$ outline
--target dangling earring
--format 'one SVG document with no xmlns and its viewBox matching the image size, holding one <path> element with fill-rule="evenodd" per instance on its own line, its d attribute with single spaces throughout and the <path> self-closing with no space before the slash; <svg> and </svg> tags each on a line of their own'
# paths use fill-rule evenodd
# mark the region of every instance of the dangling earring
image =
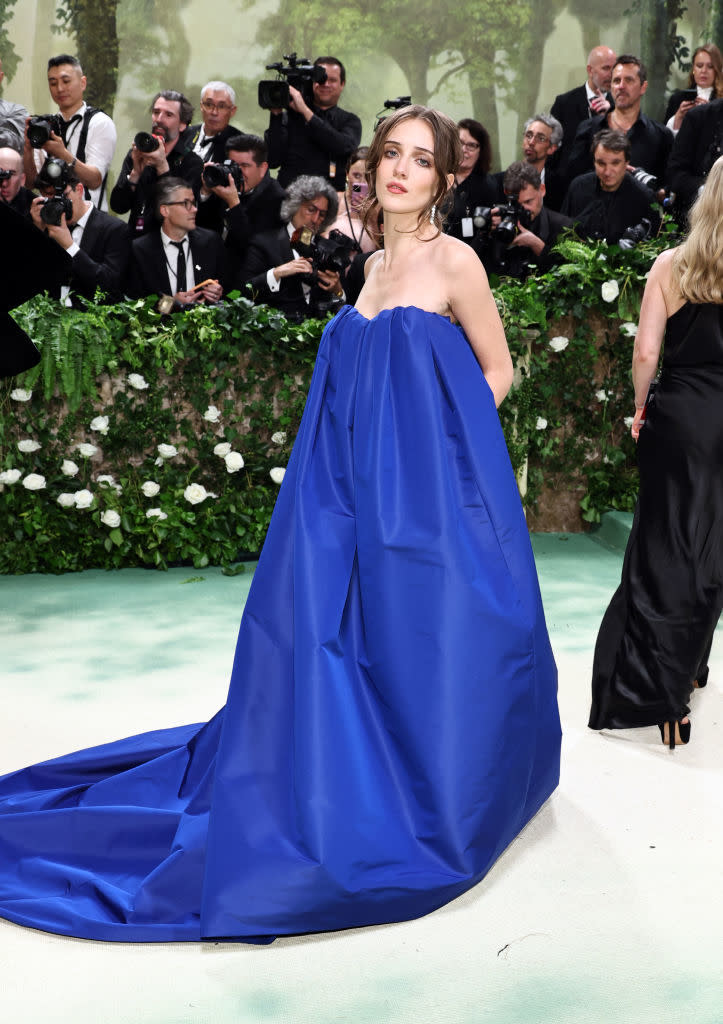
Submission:
<svg viewBox="0 0 723 1024">
<path fill-rule="evenodd" d="M 436 202 L 432 207 L 430 213 L 429 219 L 431 224 L 433 225 L 435 224 L 435 220 L 437 209 Z"/>
</svg>

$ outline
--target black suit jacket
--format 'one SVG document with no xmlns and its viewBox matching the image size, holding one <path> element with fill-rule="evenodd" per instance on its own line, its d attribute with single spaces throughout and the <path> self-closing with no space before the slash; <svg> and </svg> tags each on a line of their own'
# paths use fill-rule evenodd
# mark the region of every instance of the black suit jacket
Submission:
<svg viewBox="0 0 723 1024">
<path fill-rule="evenodd" d="M 641 113 L 627 134 L 631 147 L 630 164 L 635 167 L 642 168 L 663 182 L 666 177 L 668 160 L 673 142 L 673 134 L 664 126 Z M 565 170 L 568 181 L 593 169 L 594 163 L 590 150 L 593 137 L 598 131 L 608 128 L 607 115 L 598 115 L 581 123 L 578 128 Z"/>
<path fill-rule="evenodd" d="M 135 187 L 130 184 L 128 178 L 133 168 L 132 158 L 130 149 L 123 162 L 120 174 L 110 196 L 110 207 L 116 213 L 121 214 L 129 212 L 128 228 L 132 237 L 157 229 L 160 225 L 155 212 L 155 192 L 158 176 L 154 168 L 148 167 L 144 168 Z M 189 134 L 188 130 L 180 135 L 176 144 L 168 155 L 169 175 L 185 180 L 198 198 L 200 191 L 200 185 L 203 162 L 192 150 L 188 142 Z"/>
<path fill-rule="evenodd" d="M 550 111 L 551 115 L 561 123 L 563 131 L 563 138 L 559 152 L 570 148 L 576 133 L 579 124 L 594 115 L 590 107 L 587 96 L 586 86 L 584 84 L 556 97 Z M 605 97 L 613 108 L 614 104 L 611 93 L 606 93 Z"/>
<path fill-rule="evenodd" d="M 668 176 L 671 190 L 676 193 L 677 203 L 681 210 L 686 211 L 694 200 L 712 165 L 723 150 L 723 98 L 691 109 L 686 114 L 674 143 L 669 163 Z"/>
<path fill-rule="evenodd" d="M 281 227 L 280 207 L 286 193 L 279 183 L 267 173 L 259 185 L 250 192 L 242 194 L 239 205 L 229 209 L 223 201 L 214 195 L 200 203 L 197 218 L 197 225 L 214 230 L 224 235 L 225 241 L 231 255 L 240 263 L 251 238 L 258 234 Z"/>
<path fill-rule="evenodd" d="M 226 128 L 213 137 L 210 154 L 202 159 L 204 163 L 209 162 L 223 163 L 226 158 L 226 151 L 225 147 L 228 139 L 237 135 L 243 134 L 242 130 L 232 125 L 228 125 Z M 200 135 L 203 126 L 201 123 L 189 127 L 186 133 L 186 138 L 188 146 L 193 149 Z"/>
<path fill-rule="evenodd" d="M 649 220 L 654 229 L 659 225 L 659 217 L 651 208 L 652 195 L 629 174 L 625 175 L 619 188 L 613 193 L 603 191 L 594 171 L 574 178 L 569 188 L 562 213 L 573 219 L 581 236 L 592 239 L 604 239 L 610 244 L 618 242 L 627 228 L 637 225 L 645 218 Z"/>
<path fill-rule="evenodd" d="M 145 297 L 151 295 L 170 294 L 171 289 L 164 249 L 160 235 L 160 228 L 132 241 L 128 289 L 130 297 Z M 197 284 L 208 278 L 218 279 L 225 292 L 228 286 L 226 251 L 220 238 L 216 233 L 200 228 L 189 231 L 190 251 L 194 266 L 194 277 Z"/>
<path fill-rule="evenodd" d="M 337 107 L 323 110 L 314 107 L 314 116 L 307 122 L 296 111 L 286 110 L 277 115 L 270 115 L 270 123 L 265 135 L 269 154 L 268 161 L 271 168 L 279 167 L 278 180 L 284 188 L 299 175 L 318 175 L 324 177 L 339 191 L 343 191 L 346 183 L 346 164 L 353 151 L 359 146 L 362 131 L 360 119 L 354 114 Z"/>
<path fill-rule="evenodd" d="M 101 289 L 111 302 L 121 299 L 130 253 L 130 242 L 125 223 L 93 207 L 82 234 L 79 252 L 72 257 L 72 269 L 69 283 L 72 291 L 88 299 L 93 300 L 97 288 Z"/>
<path fill-rule="evenodd" d="M 280 228 L 260 234 L 251 241 L 246 252 L 241 271 L 241 280 L 251 292 L 255 301 L 273 306 L 293 317 L 308 315 L 308 306 L 305 298 L 300 274 L 281 278 L 279 292 L 273 292 L 268 288 L 267 273 L 269 269 L 291 261 L 294 257 L 286 224 Z"/>
</svg>

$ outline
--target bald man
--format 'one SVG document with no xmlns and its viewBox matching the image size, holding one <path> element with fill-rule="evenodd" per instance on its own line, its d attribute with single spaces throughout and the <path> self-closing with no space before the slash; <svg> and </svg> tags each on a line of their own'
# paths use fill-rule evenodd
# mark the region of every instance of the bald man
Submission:
<svg viewBox="0 0 723 1024">
<path fill-rule="evenodd" d="M 33 197 L 32 193 L 24 187 L 25 177 L 23 170 L 23 160 L 19 152 L 11 148 L 0 148 L 0 201 L 6 204 L 23 216 L 28 215 Z"/>
<path fill-rule="evenodd" d="M 587 80 L 584 84 L 556 97 L 550 112 L 561 124 L 563 129 L 563 138 L 558 159 L 562 164 L 575 136 L 578 125 L 593 116 L 609 112 L 614 105 L 610 90 L 612 72 L 616 59 L 616 53 L 608 46 L 600 45 L 592 49 L 587 60 Z"/>
</svg>

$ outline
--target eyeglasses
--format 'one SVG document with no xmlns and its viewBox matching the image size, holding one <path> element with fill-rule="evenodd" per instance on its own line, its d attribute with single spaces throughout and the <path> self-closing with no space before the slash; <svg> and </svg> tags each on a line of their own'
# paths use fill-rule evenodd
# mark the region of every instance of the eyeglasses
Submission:
<svg viewBox="0 0 723 1024">
<path fill-rule="evenodd" d="M 2 179 L 9 179 L 17 174 L 16 170 L 0 168 L 0 174 L 2 175 Z"/>
<path fill-rule="evenodd" d="M 525 132 L 523 137 L 525 141 L 534 141 L 540 144 L 549 143 L 551 136 L 548 136 L 541 133 L 534 133 L 529 130 Z"/>
<path fill-rule="evenodd" d="M 167 202 L 162 204 L 168 206 L 179 205 L 183 205 L 187 211 L 190 211 L 197 208 L 197 204 L 195 200 L 189 199 L 187 198 L 183 200 Z"/>
<path fill-rule="evenodd" d="M 215 110 L 221 113 L 232 110 L 232 105 L 223 101 L 216 103 L 210 100 L 205 99 L 201 101 L 201 106 L 206 110 L 212 111 Z"/>
<path fill-rule="evenodd" d="M 461 142 L 462 149 L 473 150 L 471 151 L 477 150 L 480 148 L 479 144 L 475 142 Z"/>
</svg>

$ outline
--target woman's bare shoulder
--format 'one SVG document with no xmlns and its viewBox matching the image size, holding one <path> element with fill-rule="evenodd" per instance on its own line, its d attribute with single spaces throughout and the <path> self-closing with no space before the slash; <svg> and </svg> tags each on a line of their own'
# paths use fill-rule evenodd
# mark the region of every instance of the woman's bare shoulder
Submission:
<svg viewBox="0 0 723 1024">
<path fill-rule="evenodd" d="M 384 251 L 380 249 L 372 253 L 366 261 L 364 265 L 364 274 L 365 280 L 367 280 L 372 269 L 383 259 Z"/>
</svg>

